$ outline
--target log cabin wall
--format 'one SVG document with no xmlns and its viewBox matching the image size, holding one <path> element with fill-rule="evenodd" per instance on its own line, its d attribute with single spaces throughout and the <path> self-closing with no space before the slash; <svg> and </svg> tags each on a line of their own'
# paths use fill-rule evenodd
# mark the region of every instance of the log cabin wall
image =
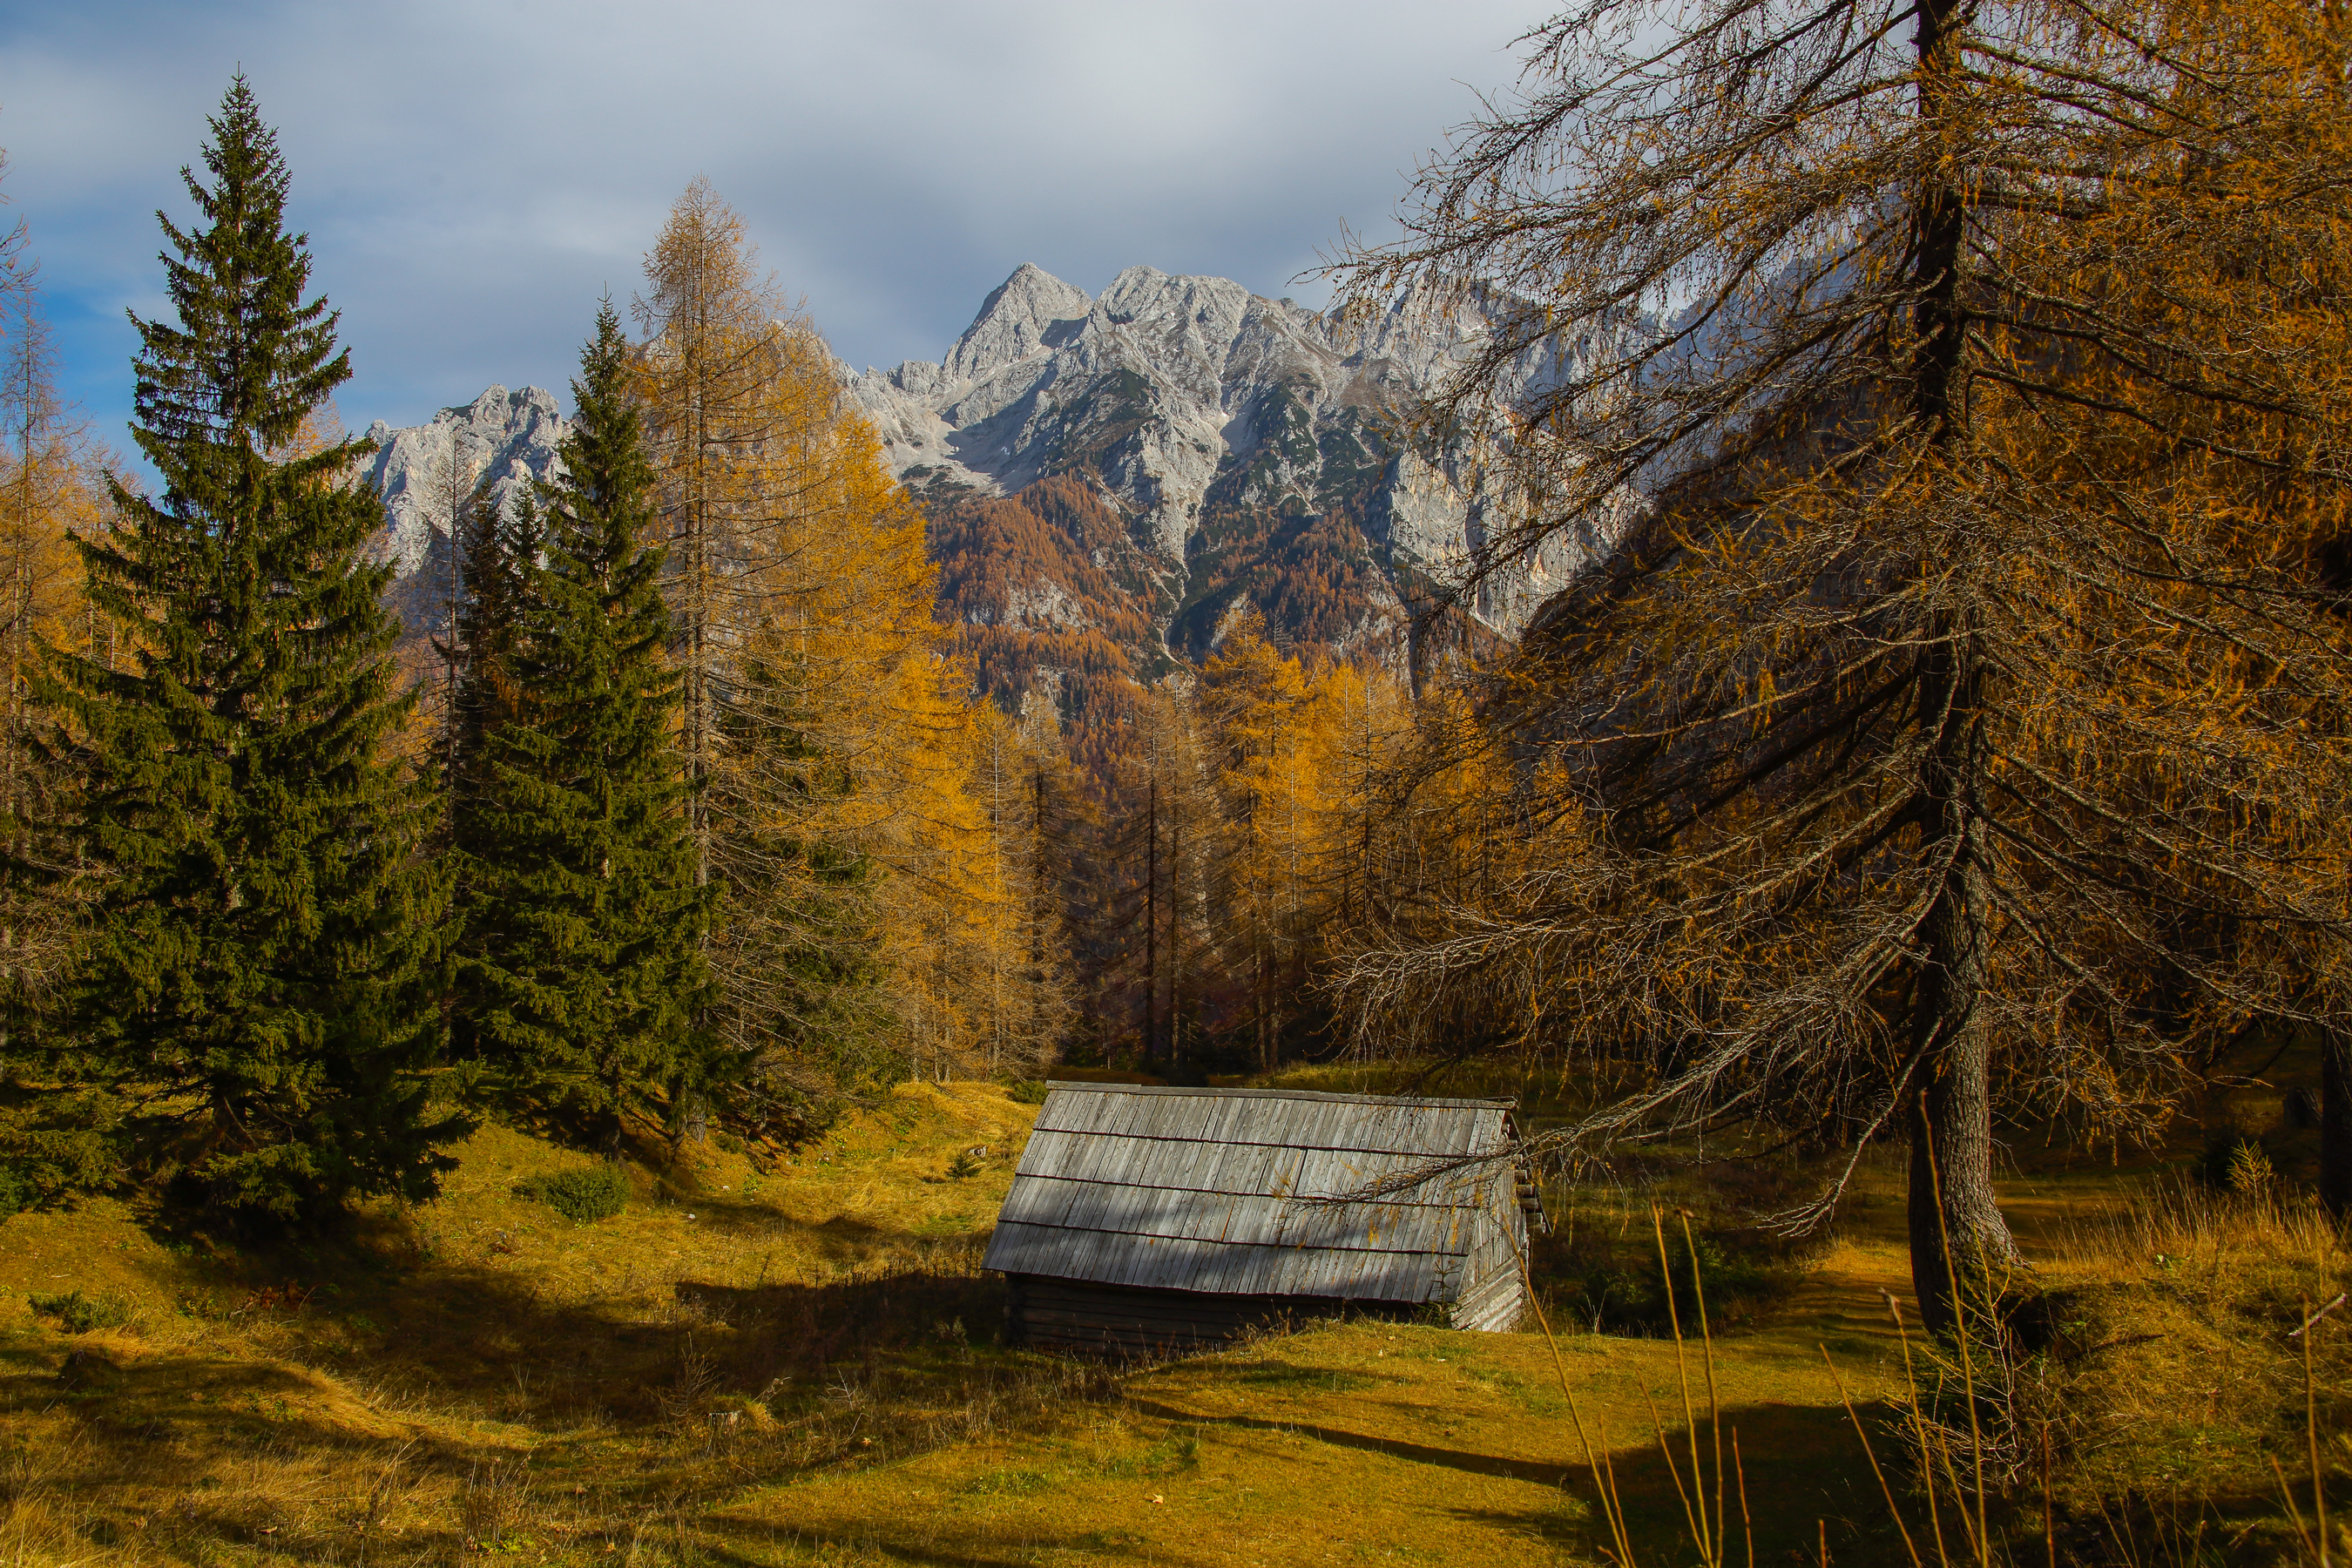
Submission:
<svg viewBox="0 0 2352 1568">
<path fill-rule="evenodd" d="M 1097 1284 L 1014 1274 L 1007 1277 L 1006 1343 L 1029 1349 L 1139 1358 L 1213 1350 L 1261 1329 L 1359 1314 L 1402 1321 L 1412 1317 L 1417 1309 L 1400 1303 L 1351 1302 L 1337 1299 L 1186 1291 Z"/>
</svg>

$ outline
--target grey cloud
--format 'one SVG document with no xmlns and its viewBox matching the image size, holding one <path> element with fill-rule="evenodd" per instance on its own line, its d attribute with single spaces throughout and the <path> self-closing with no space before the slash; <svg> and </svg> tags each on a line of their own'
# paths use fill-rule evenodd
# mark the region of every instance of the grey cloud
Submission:
<svg viewBox="0 0 2352 1568">
<path fill-rule="evenodd" d="M 1095 292 L 1128 264 L 1232 276 L 1261 292 L 1319 297 L 1288 281 L 1349 224 L 1379 230 L 1417 159 L 1517 72 L 1509 43 L 1543 13 L 1523 0 L 1255 4 L 619 4 L 430 0 L 373 6 L 85 3 L 0 14 L 0 139 L 13 163 L 4 189 L 33 227 L 72 391 L 111 440 L 127 416 L 131 336 L 121 310 L 160 308 L 154 208 L 186 213 L 174 172 L 196 155 L 205 117 L 240 63 L 280 133 L 295 175 L 295 221 L 312 234 L 317 281 L 340 308 L 358 376 L 341 399 L 347 421 L 415 422 L 496 382 L 562 387 L 599 292 L 628 297 L 642 253 L 672 198 L 698 172 L 742 212 L 766 261 L 854 364 L 939 356 L 988 289 L 1026 259 Z"/>
</svg>

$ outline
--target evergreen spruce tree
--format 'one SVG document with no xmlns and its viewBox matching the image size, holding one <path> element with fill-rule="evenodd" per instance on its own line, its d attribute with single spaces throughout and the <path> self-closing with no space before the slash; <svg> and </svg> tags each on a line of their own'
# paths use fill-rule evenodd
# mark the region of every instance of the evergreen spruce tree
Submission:
<svg viewBox="0 0 2352 1568">
<path fill-rule="evenodd" d="M 436 748 L 448 803 L 450 844 L 462 856 L 480 848 L 483 832 L 476 808 L 488 797 L 489 738 L 516 717 L 519 700 L 515 659 L 545 533 L 534 498 L 526 493 L 509 511 L 499 506 L 487 476 L 460 511 L 455 524 L 462 584 L 454 615 L 454 641 L 435 647 L 456 667 L 454 710 Z M 461 891 L 460 904 L 471 902 Z"/>
<path fill-rule="evenodd" d="M 675 733 L 680 693 L 663 657 L 670 619 L 658 588 L 664 550 L 647 542 L 652 479 L 629 389 L 631 365 L 617 318 L 606 302 L 575 383 L 576 425 L 562 448 L 564 479 L 540 490 L 545 516 L 540 563 L 530 572 L 511 665 L 512 716 L 486 731 L 479 796 L 467 805 L 468 906 L 459 1010 L 509 1100 L 576 1132 L 615 1141 L 631 1113 L 675 1121 L 712 1070 L 709 1034 L 702 1022 L 713 998 L 701 948 L 710 898 L 696 882 Z"/>
<path fill-rule="evenodd" d="M 498 928 L 496 827 L 490 817 L 499 795 L 489 753 L 492 738 L 520 714 L 515 658 L 544 535 L 533 496 L 520 496 L 510 512 L 499 505 L 487 475 L 454 521 L 460 571 L 451 643 L 436 649 L 453 664 L 457 677 L 451 711 L 437 741 L 436 756 L 446 806 L 445 845 L 459 933 L 451 955 L 459 981 L 447 988 L 452 1052 L 459 1059 L 478 1064 L 484 1050 L 475 1013 L 479 989 L 463 983 L 464 966 L 486 935 Z"/>
<path fill-rule="evenodd" d="M 435 816 L 431 792 L 388 756 L 385 742 L 408 711 L 390 655 L 398 627 L 379 604 L 390 570 L 363 563 L 360 548 L 382 522 L 380 499 L 344 477 L 366 446 L 347 441 L 301 455 L 310 417 L 351 373 L 324 298 L 303 300 L 310 268 L 305 237 L 284 232 L 289 172 L 241 75 L 226 93 L 203 158 L 213 183 L 182 173 L 205 224 L 184 232 L 164 218 L 168 291 L 178 323 L 140 321 L 135 438 L 163 482 L 152 500 L 115 484 L 113 531 L 79 543 L 95 606 L 117 626 L 121 667 L 50 650 L 47 697 L 65 715 L 55 746 L 79 779 L 66 825 L 95 881 L 93 931 L 75 987 L 76 1039 L 58 1065 L 142 1108 L 126 1121 L 134 1170 L 192 1178 L 205 1200 L 240 1217 L 319 1215 L 352 1194 L 429 1195 L 463 1120 L 429 1108 L 424 1077 L 440 1040 L 428 980 L 446 888 L 418 851 Z"/>
</svg>

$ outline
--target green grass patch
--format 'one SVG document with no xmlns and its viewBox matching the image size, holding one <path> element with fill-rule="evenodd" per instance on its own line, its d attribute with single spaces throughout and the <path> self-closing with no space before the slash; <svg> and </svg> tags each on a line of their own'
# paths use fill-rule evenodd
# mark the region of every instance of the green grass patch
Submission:
<svg viewBox="0 0 2352 1568">
<path fill-rule="evenodd" d="M 1114 1479 L 1159 1478 L 1181 1473 L 1196 1468 L 1200 1448 L 1200 1437 L 1192 1431 L 1181 1430 L 1172 1433 L 1139 1455 L 1111 1456 L 1101 1460 L 1097 1467 L 1101 1475 Z"/>
<path fill-rule="evenodd" d="M 1349 1371 L 1273 1363 L 1248 1367 L 1233 1377 L 1232 1381 L 1249 1386 L 1316 1394 L 1344 1394 L 1359 1392 L 1376 1386 L 1374 1378 Z"/>
<path fill-rule="evenodd" d="M 966 1479 L 957 1489 L 961 1496 L 1025 1498 L 1036 1496 L 1052 1489 L 1055 1479 L 1046 1472 L 1034 1469 L 991 1470 Z"/>
<path fill-rule="evenodd" d="M 527 1181 L 519 1188 L 522 1194 L 544 1203 L 575 1224 L 589 1224 L 620 1215 L 625 1210 L 632 1191 L 625 1173 L 616 1165 L 602 1164 L 563 1171 Z"/>
<path fill-rule="evenodd" d="M 30 1293 L 26 1300 L 35 1315 L 56 1319 L 63 1331 L 74 1334 L 122 1326 L 131 1320 L 129 1305 L 113 1296 L 89 1296 L 79 1289 L 64 1293 Z"/>
</svg>

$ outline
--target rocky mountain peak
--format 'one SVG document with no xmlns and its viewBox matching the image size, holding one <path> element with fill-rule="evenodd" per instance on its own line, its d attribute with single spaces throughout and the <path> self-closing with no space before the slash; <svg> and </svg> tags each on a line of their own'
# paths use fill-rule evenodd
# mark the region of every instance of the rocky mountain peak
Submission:
<svg viewBox="0 0 2352 1568">
<path fill-rule="evenodd" d="M 1075 713 L 1085 683 L 1148 679 L 1177 661 L 1205 657 L 1254 612 L 1278 643 L 1398 661 L 1411 643 L 1412 605 L 1461 573 L 1516 502 L 1481 489 L 1481 465 L 1425 461 L 1400 438 L 1406 415 L 1510 302 L 1407 297 L 1374 316 L 1347 321 L 1255 294 L 1234 280 L 1129 267 L 1097 298 L 1027 263 L 990 293 L 943 361 L 839 374 L 845 399 L 872 420 L 892 471 L 931 515 L 943 614 L 991 644 L 982 660 L 999 696 L 1043 679 Z M 525 482 L 553 477 L 566 423 L 550 393 L 495 387 L 415 428 L 370 430 L 379 448 L 364 472 L 383 494 L 389 518 L 374 551 L 399 569 L 394 595 L 412 632 L 439 627 L 446 595 L 446 473 L 488 477 L 502 498 Z M 1494 633 L 1510 638 L 1601 542 L 1559 540 L 1483 585 L 1470 610 Z M 1530 354 L 1526 382 L 1557 374 Z"/>
<path fill-rule="evenodd" d="M 1014 496 L 1046 478 L 1083 477 L 1127 522 L 1129 577 L 1170 647 L 1205 652 L 1246 597 L 1279 635 L 1345 647 L 1403 637 L 1404 598 L 1454 576 L 1486 535 L 1489 498 L 1405 451 L 1397 437 L 1404 414 L 1488 325 L 1486 301 L 1405 299 L 1370 320 L 1347 321 L 1262 296 L 1230 279 L 1129 267 L 1097 299 L 1026 265 L 994 290 L 942 367 L 915 361 L 889 372 L 842 373 L 845 390 L 877 425 L 895 473 L 934 509 Z M 1534 561 L 1480 597 L 1476 611 L 1495 631 L 1510 637 L 1583 552 L 1564 546 L 1560 559 Z M 1281 580 L 1303 573 L 1346 604 L 1304 616 L 1281 609 Z M 1109 564 L 1098 538 L 1087 550 Z"/>
<path fill-rule="evenodd" d="M 441 631 L 446 619 L 446 570 L 453 546 L 448 502 L 451 474 L 466 491 L 486 477 L 501 507 L 534 480 L 553 479 L 560 469 L 559 447 L 571 429 L 553 394 L 533 385 L 512 391 L 494 384 L 468 404 L 444 408 L 425 425 L 394 429 L 377 420 L 365 434 L 377 449 L 361 467 L 361 477 L 375 487 L 385 503 L 386 524 L 369 547 L 373 560 L 393 563 L 396 575 L 389 601 L 410 632 Z"/>
<path fill-rule="evenodd" d="M 1025 262 L 987 297 L 975 318 L 950 350 L 943 366 L 949 379 L 973 382 L 1052 345 L 1057 326 L 1072 329 L 1087 315 L 1093 302 L 1084 291 Z"/>
<path fill-rule="evenodd" d="M 466 489 L 487 475 L 502 505 L 517 487 L 554 474 L 558 447 L 570 429 L 553 394 L 531 385 L 514 391 L 493 384 L 469 404 L 441 409 L 426 425 L 395 429 L 378 420 L 365 433 L 377 449 L 361 470 L 383 497 L 388 513 L 387 528 L 376 543 L 377 559 L 393 561 L 404 578 L 419 569 L 448 534 L 447 475 L 454 470 Z"/>
<path fill-rule="evenodd" d="M 1222 279 L 1133 267 L 1120 273 L 1080 317 L 1058 316 L 1019 345 L 1027 352 L 842 375 L 845 394 L 872 418 L 894 470 L 929 513 L 941 614 L 987 690 L 1011 710 L 1050 700 L 1075 754 L 1090 769 L 1113 766 L 1138 685 L 1213 654 L 1242 625 L 1260 626 L 1277 646 L 1403 667 L 1416 637 L 1414 611 L 1453 583 L 1514 503 L 1482 489 L 1482 465 L 1424 461 L 1402 438 L 1412 407 L 1487 323 L 1475 300 L 1458 312 L 1411 299 L 1367 321 L 1343 321 Z M 1466 606 L 1490 634 L 1511 638 L 1586 557 L 1591 542 L 1562 540 L 1496 575 Z M 984 322 L 1040 284 L 1017 273 L 982 312 Z"/>
</svg>

